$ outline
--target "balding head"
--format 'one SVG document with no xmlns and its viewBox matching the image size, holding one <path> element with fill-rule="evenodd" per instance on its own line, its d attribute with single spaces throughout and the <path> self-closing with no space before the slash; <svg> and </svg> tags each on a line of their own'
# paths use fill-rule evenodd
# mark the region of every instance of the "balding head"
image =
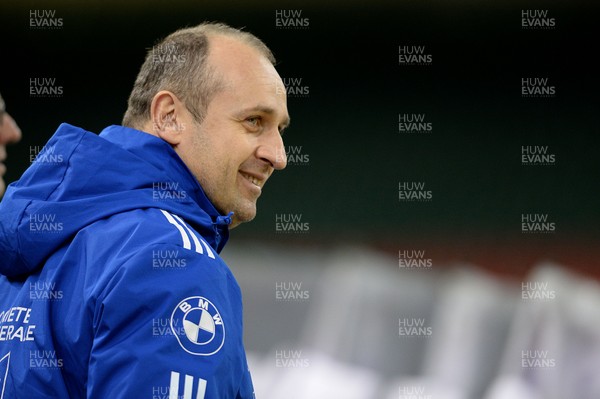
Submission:
<svg viewBox="0 0 600 399">
<path fill-rule="evenodd" d="M 253 35 L 221 23 L 204 23 L 197 26 L 181 29 L 171 34 L 149 50 L 135 82 L 128 103 L 128 108 L 123 119 L 123 125 L 140 129 L 150 118 L 150 106 L 155 95 L 162 90 L 170 91 L 181 99 L 198 122 L 201 122 L 205 115 L 207 107 L 215 93 L 222 89 L 223 84 L 218 67 L 207 61 L 212 50 L 218 51 L 222 43 L 236 43 L 257 52 L 272 65 L 276 62 L 273 54 L 263 42 Z"/>
</svg>

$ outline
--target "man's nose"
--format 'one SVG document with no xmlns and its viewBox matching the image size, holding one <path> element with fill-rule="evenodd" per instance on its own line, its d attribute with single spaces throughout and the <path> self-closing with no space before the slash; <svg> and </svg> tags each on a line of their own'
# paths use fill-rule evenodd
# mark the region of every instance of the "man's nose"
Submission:
<svg viewBox="0 0 600 399">
<path fill-rule="evenodd" d="M 262 141 L 257 150 L 257 157 L 271 164 L 272 167 L 277 170 L 281 170 L 285 168 L 287 164 L 287 158 L 282 138 L 278 130 L 275 129 L 264 136 L 264 141 Z"/>
</svg>

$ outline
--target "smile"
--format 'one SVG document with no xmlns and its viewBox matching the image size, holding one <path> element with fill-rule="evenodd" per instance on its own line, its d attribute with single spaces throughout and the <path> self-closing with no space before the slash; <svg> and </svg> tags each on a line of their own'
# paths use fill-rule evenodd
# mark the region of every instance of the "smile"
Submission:
<svg viewBox="0 0 600 399">
<path fill-rule="evenodd" d="M 256 186 L 260 188 L 264 185 L 264 180 L 259 179 L 255 177 L 242 172 L 239 173 L 247 180 Z"/>
</svg>

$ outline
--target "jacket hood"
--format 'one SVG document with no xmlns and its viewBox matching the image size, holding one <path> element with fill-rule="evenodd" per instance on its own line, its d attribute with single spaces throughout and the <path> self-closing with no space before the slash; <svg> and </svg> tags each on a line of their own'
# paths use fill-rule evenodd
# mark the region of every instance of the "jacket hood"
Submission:
<svg viewBox="0 0 600 399">
<path fill-rule="evenodd" d="M 27 274 L 39 268 L 51 254 L 67 242 L 83 228 L 97 221 L 119 213 L 136 209 L 160 208 L 181 216 L 219 253 L 228 239 L 228 225 L 231 221 L 231 213 L 225 217 L 219 213 L 208 199 L 196 179 L 168 143 L 150 134 L 122 126 L 110 126 L 97 135 L 68 124 L 61 124 L 56 132 L 35 158 L 20 180 L 9 185 L 0 207 L 0 273 L 9 276 Z"/>
</svg>

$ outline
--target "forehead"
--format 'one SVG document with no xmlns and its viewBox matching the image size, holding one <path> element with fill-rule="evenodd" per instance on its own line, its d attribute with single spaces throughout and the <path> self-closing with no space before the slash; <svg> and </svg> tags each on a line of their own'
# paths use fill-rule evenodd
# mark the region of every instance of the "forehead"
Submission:
<svg viewBox="0 0 600 399">
<path fill-rule="evenodd" d="M 228 95 L 235 102 L 245 107 L 251 106 L 253 102 L 262 104 L 279 111 L 287 114 L 285 88 L 279 75 L 269 60 L 256 49 L 235 39 L 227 37 L 215 37 L 210 40 L 209 62 L 223 81 L 223 94 Z"/>
</svg>

